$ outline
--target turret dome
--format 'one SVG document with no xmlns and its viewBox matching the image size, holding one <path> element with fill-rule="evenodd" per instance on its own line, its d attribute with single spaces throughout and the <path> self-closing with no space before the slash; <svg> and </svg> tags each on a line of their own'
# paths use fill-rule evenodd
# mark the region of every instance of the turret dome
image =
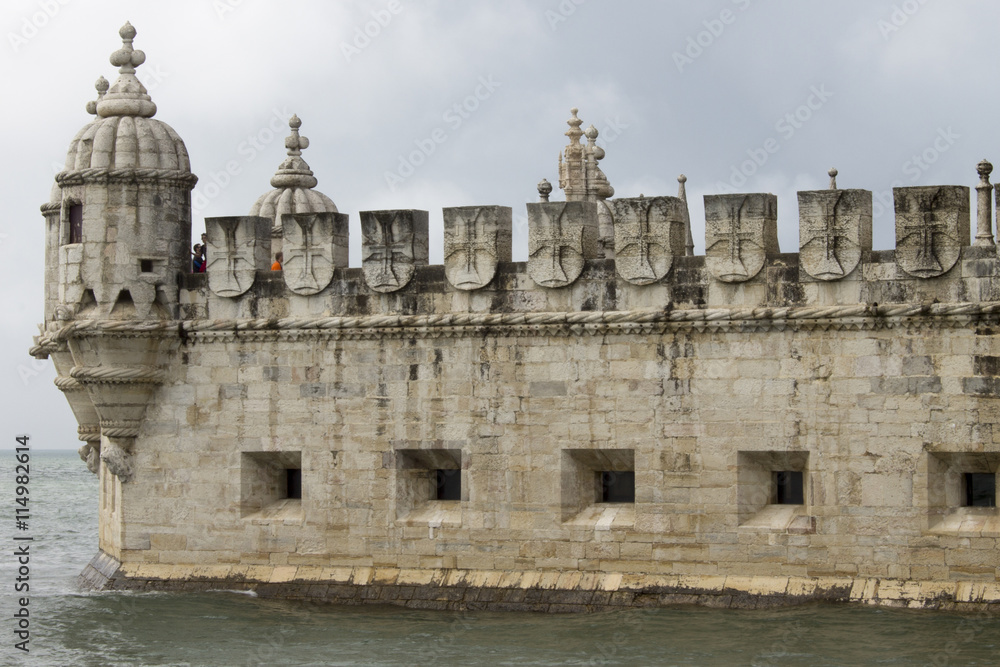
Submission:
<svg viewBox="0 0 1000 667">
<path fill-rule="evenodd" d="M 111 55 L 110 63 L 119 67 L 119 78 L 111 87 L 102 76 L 97 82 L 98 100 L 88 103 L 87 110 L 97 117 L 81 129 L 71 142 L 65 162 L 65 171 L 70 172 L 98 169 L 104 170 L 145 169 L 177 171 L 179 177 L 192 179 L 188 153 L 183 141 L 169 125 L 152 117 L 157 111 L 145 88 L 135 75 L 135 68 L 144 62 L 145 54 L 131 45 L 137 31 L 127 22 L 119 32 L 124 46 Z"/>
<path fill-rule="evenodd" d="M 250 215 L 267 217 L 273 220 L 272 236 L 280 237 L 282 233 L 282 219 L 286 214 L 338 212 L 336 205 L 328 196 L 314 189 L 318 182 L 308 165 L 301 156 L 301 151 L 309 146 L 308 138 L 299 135 L 300 119 L 294 114 L 288 122 L 292 133 L 286 139 L 287 157 L 281 164 L 269 183 L 274 189 L 259 197 L 251 208 Z"/>
</svg>

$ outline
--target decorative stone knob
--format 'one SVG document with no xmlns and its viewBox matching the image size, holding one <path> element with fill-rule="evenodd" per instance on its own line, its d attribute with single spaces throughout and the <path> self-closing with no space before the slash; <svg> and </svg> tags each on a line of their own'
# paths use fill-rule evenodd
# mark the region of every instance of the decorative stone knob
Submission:
<svg viewBox="0 0 1000 667">
<path fill-rule="evenodd" d="M 977 172 L 980 177 L 981 183 L 985 184 L 989 184 L 989 177 L 993 170 L 993 165 L 985 159 L 977 164 Z"/>
<path fill-rule="evenodd" d="M 837 188 L 836 178 L 838 174 L 838 170 L 836 168 L 832 168 L 827 172 L 830 178 L 829 189 L 832 190 L 836 190 Z"/>
<path fill-rule="evenodd" d="M 545 202 L 549 202 L 549 196 L 553 189 L 553 187 L 548 180 L 544 178 L 537 184 L 537 190 L 540 196 L 540 201 Z"/>
</svg>

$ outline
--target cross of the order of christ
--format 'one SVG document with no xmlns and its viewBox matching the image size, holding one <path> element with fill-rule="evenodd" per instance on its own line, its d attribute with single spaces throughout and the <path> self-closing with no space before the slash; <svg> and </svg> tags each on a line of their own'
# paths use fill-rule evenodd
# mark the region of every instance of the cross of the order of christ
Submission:
<svg viewBox="0 0 1000 667">
<path fill-rule="evenodd" d="M 622 236 L 622 246 L 618 253 L 624 256 L 629 249 L 636 248 L 636 252 L 639 271 L 631 278 L 655 280 L 657 277 L 650 258 L 650 250 L 652 246 L 658 246 L 669 249 L 668 239 L 661 239 L 652 233 L 649 220 L 653 207 L 653 202 L 649 201 L 638 215 L 634 224 L 630 224 Z"/>
<path fill-rule="evenodd" d="M 808 241 L 816 240 L 820 244 L 822 256 L 819 263 L 815 268 L 814 274 L 823 277 L 836 277 L 843 276 L 845 272 L 837 256 L 838 238 L 844 237 L 844 233 L 852 219 L 839 214 L 838 209 L 843 198 L 842 190 L 833 200 L 825 199 L 821 204 L 820 223 L 808 226 L 807 231 L 813 234 Z"/>
<path fill-rule="evenodd" d="M 463 252 L 465 256 L 465 267 L 463 276 L 475 276 L 475 280 L 466 280 L 460 284 L 475 284 L 479 285 L 485 282 L 478 270 L 477 253 L 484 252 L 498 261 L 497 248 L 497 231 L 485 232 L 481 237 L 479 224 L 484 212 L 480 208 L 471 222 L 461 218 L 458 219 L 455 231 L 446 232 L 446 261 Z"/>
<path fill-rule="evenodd" d="M 535 249 L 529 256 L 535 257 L 543 253 L 546 249 L 550 250 L 549 276 L 540 281 L 543 285 L 547 284 L 564 284 L 570 281 L 562 265 L 563 257 L 562 249 L 571 249 L 583 256 L 583 239 L 584 229 L 580 228 L 578 238 L 567 238 L 568 234 L 564 233 L 562 226 L 562 219 L 566 209 L 564 208 L 558 215 L 553 218 L 543 213 L 545 222 L 542 226 L 543 230 L 538 235 L 533 237 Z"/>
<path fill-rule="evenodd" d="M 364 245 L 367 254 L 363 258 L 363 262 L 375 261 L 381 263 L 377 286 L 399 286 L 399 281 L 395 274 L 394 269 L 397 254 L 406 259 L 411 259 L 413 250 L 412 245 L 413 235 L 411 231 L 405 231 L 399 234 L 398 240 L 394 231 L 399 216 L 394 214 L 391 219 L 386 219 L 375 214 L 374 236 L 364 234 Z"/>
<path fill-rule="evenodd" d="M 240 284 L 237 267 L 240 261 L 246 261 L 246 258 L 242 257 L 237 246 L 237 240 L 236 235 L 239 221 L 235 219 L 222 219 L 219 222 L 224 234 L 225 249 L 220 257 L 213 257 L 210 264 L 214 264 L 218 261 L 225 261 L 226 272 L 239 287 Z"/>
<path fill-rule="evenodd" d="M 749 278 L 750 274 L 743 261 L 743 242 L 754 242 L 758 236 L 753 230 L 744 230 L 744 226 L 750 224 L 758 224 L 762 226 L 765 220 L 765 215 L 749 215 L 744 212 L 749 200 L 745 198 L 739 207 L 731 207 L 729 213 L 729 230 L 720 234 L 717 242 L 728 241 L 728 258 L 724 261 L 728 264 L 721 272 L 720 278 Z"/>
<path fill-rule="evenodd" d="M 301 230 L 302 237 L 299 249 L 303 257 L 303 266 L 300 272 L 298 279 L 302 285 L 312 288 L 320 288 L 319 282 L 314 271 L 314 259 L 323 255 L 323 251 L 314 241 L 315 237 L 314 229 L 317 218 L 313 216 L 301 216 L 294 219 Z"/>
<path fill-rule="evenodd" d="M 939 212 L 935 210 L 935 199 L 919 198 L 917 202 L 917 209 L 909 211 L 903 215 L 903 231 L 906 232 L 904 239 L 916 236 L 916 261 L 914 266 L 908 270 L 913 273 L 932 275 L 939 275 L 944 269 L 936 253 L 935 236 L 946 234 L 946 221 L 939 219 Z"/>
</svg>

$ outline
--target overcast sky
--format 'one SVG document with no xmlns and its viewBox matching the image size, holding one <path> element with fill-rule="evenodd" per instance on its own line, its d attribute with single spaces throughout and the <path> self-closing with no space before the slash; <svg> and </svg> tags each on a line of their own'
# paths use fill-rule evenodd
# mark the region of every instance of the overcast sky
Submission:
<svg viewBox="0 0 1000 667">
<path fill-rule="evenodd" d="M 600 130 L 607 156 L 601 165 L 619 196 L 676 195 L 678 173 L 686 173 L 697 254 L 704 252 L 703 194 L 731 191 L 777 194 L 781 250 L 798 251 L 797 190 L 826 188 L 830 166 L 839 168 L 838 185 L 875 192 L 874 248 L 894 247 L 890 188 L 902 185 L 976 185 L 975 164 L 982 158 L 999 160 L 996 69 L 1000 3 L 987 1 L 723 0 L 693 2 L 576 0 L 285 2 L 261 0 L 175 0 L 168 3 L 80 0 L 4 0 L 0 52 L 6 103 L 0 109 L 4 145 L 0 174 L 4 214 L 0 220 L 0 286 L 5 314 L 0 329 L 0 388 L 8 439 L 27 431 L 38 448 L 77 448 L 74 418 L 53 381 L 51 362 L 35 362 L 26 354 L 42 316 L 43 220 L 39 212 L 73 136 L 90 118 L 84 110 L 98 76 L 117 78 L 107 57 L 121 45 L 118 30 L 127 19 L 138 29 L 135 46 L 148 56 L 138 73 L 159 108 L 155 117 L 171 125 L 185 141 L 198 178 L 193 219 L 199 234 L 205 217 L 247 214 L 283 158 L 288 116 L 296 112 L 312 145 L 303 153 L 325 192 L 351 220 L 351 266 L 360 265 L 359 210 L 418 207 L 432 213 L 431 262 L 441 262 L 441 207 L 478 204 L 511 205 L 515 217 L 514 260 L 527 259 L 525 202 L 537 200 L 536 183 L 544 177 L 557 184 L 557 159 L 571 106 Z"/>
</svg>

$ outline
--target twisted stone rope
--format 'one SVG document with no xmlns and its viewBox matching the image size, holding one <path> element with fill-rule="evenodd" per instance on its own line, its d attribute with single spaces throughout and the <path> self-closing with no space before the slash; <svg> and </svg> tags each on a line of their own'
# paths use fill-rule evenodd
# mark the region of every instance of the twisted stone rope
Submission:
<svg viewBox="0 0 1000 667">
<path fill-rule="evenodd" d="M 97 424 L 86 424 L 77 426 L 78 440 L 85 442 L 99 441 L 101 434 L 101 427 Z"/>
<path fill-rule="evenodd" d="M 101 182 L 105 181 L 120 182 L 160 182 L 167 181 L 193 188 L 198 179 L 195 175 L 186 170 L 157 168 L 123 169 L 90 168 L 81 170 L 64 171 L 56 175 L 55 180 L 60 186 L 78 184 L 86 182 Z"/>
<path fill-rule="evenodd" d="M 166 376 L 164 372 L 156 368 L 144 366 L 134 367 L 114 367 L 100 366 L 84 367 L 76 366 L 71 369 L 70 377 L 84 384 L 105 383 L 149 383 L 158 384 L 163 382 Z"/>
<path fill-rule="evenodd" d="M 634 328 L 638 325 L 681 323 L 782 323 L 792 321 L 881 320 L 917 317 L 944 318 L 985 316 L 1000 314 L 1000 302 L 965 303 L 907 304 L 861 304 L 840 306 L 804 307 L 712 308 L 708 309 L 511 313 L 498 314 L 484 313 L 307 317 L 238 320 L 136 321 L 114 320 L 77 320 L 46 336 L 52 341 L 61 341 L 79 334 L 151 334 L 182 331 L 190 334 L 294 332 L 325 331 L 377 336 L 386 333 L 445 330 L 455 334 L 466 328 L 503 327 L 514 328 L 556 326 L 601 329 Z"/>
<path fill-rule="evenodd" d="M 54 381 L 55 386 L 64 392 L 80 390 L 84 389 L 84 386 L 76 379 L 72 377 L 62 376 L 57 376 Z"/>
<path fill-rule="evenodd" d="M 120 438 L 129 437 L 133 438 L 138 436 L 140 431 L 141 422 L 132 420 L 113 421 L 107 420 L 102 420 L 100 426 L 100 432 L 102 436 L 109 437 L 116 437 Z"/>
</svg>

